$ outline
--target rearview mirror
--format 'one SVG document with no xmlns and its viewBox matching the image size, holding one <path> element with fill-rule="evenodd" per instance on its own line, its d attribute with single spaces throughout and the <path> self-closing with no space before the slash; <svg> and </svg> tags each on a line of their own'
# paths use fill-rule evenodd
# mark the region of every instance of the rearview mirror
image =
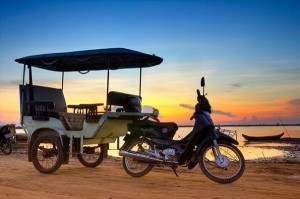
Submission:
<svg viewBox="0 0 300 199">
<path fill-rule="evenodd" d="M 201 87 L 204 87 L 205 85 L 205 78 L 203 76 L 201 79 Z"/>
</svg>

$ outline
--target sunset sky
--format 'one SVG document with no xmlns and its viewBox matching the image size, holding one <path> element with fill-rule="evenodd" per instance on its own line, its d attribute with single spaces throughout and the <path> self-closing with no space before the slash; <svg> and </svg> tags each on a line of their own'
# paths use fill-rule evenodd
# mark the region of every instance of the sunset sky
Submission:
<svg viewBox="0 0 300 199">
<path fill-rule="evenodd" d="M 162 57 L 164 61 L 158 66 L 147 68 L 143 71 L 142 91 L 143 105 L 157 107 L 160 111 L 160 120 L 165 121 L 172 121 L 182 124 L 188 124 L 196 101 L 196 90 L 200 85 L 200 80 L 203 75 L 206 79 L 206 91 L 213 108 L 213 118 L 217 124 L 266 124 L 280 123 L 280 117 L 283 123 L 300 123 L 300 0 L 253 0 L 245 1 L 223 0 L 173 1 L 169 0 L 161 1 L 156 0 L 144 1 L 132 0 L 128 1 L 66 0 L 40 0 L 0 0 L 0 123 L 19 123 L 19 97 L 18 84 L 22 83 L 22 65 L 15 62 L 16 58 L 37 54 L 120 47 L 127 48 Z M 67 104 L 105 102 L 106 84 L 106 71 L 98 71 L 82 75 L 78 73 L 65 73 L 65 95 Z M 111 71 L 111 90 L 138 94 L 139 70 L 130 70 Z M 34 84 L 60 88 L 61 74 L 37 69 L 33 69 Z"/>
</svg>

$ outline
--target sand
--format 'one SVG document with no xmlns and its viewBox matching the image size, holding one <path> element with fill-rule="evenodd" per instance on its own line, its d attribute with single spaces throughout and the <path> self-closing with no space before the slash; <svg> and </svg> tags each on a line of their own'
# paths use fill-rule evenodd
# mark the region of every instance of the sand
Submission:
<svg viewBox="0 0 300 199">
<path fill-rule="evenodd" d="M 52 174 L 43 174 L 38 172 L 30 162 L 27 162 L 27 156 L 26 151 L 14 151 L 11 155 L 7 156 L 0 153 L 0 199 L 9 199 L 13 198 L 24 199 L 73 199 L 77 198 L 84 199 L 99 199 L 154 198 L 172 199 L 183 198 L 212 198 L 216 199 L 223 198 L 286 198 L 299 198 L 300 192 L 300 163 L 249 162 L 246 163 L 246 169 L 244 175 L 237 181 L 231 184 L 219 184 L 210 180 L 202 174 L 198 166 L 191 170 L 184 168 L 178 169 L 179 177 L 176 177 L 170 168 L 155 168 L 150 173 L 143 177 L 139 178 L 134 178 L 127 175 L 123 169 L 120 159 L 110 157 L 104 160 L 102 164 L 95 168 L 87 168 L 81 165 L 76 158 L 71 158 L 70 164 L 62 165 L 58 171 Z"/>
</svg>

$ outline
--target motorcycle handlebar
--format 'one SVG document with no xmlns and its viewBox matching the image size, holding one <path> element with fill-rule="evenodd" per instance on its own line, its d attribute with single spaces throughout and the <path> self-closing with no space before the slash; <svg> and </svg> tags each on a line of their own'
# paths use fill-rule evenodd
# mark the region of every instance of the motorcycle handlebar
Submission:
<svg viewBox="0 0 300 199">
<path fill-rule="evenodd" d="M 197 95 L 198 97 L 202 94 L 200 94 L 200 91 L 201 90 L 197 89 Z"/>
<path fill-rule="evenodd" d="M 190 120 L 193 120 L 195 117 L 195 115 L 192 115 L 190 118 Z"/>
</svg>

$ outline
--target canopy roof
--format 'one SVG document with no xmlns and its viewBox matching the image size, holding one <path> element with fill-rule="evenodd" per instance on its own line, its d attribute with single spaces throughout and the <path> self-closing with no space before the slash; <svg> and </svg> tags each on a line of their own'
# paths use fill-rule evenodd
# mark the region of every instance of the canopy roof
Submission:
<svg viewBox="0 0 300 199">
<path fill-rule="evenodd" d="M 89 50 L 69 52 L 45 54 L 29 56 L 21 58 L 15 60 L 16 62 L 31 66 L 53 71 L 60 71 L 62 72 L 75 71 L 106 70 L 108 69 L 113 70 L 119 69 L 151 67 L 159 64 L 164 60 L 156 55 L 151 55 L 128 49 L 122 48 L 109 48 L 107 49 L 103 49 Z"/>
</svg>

